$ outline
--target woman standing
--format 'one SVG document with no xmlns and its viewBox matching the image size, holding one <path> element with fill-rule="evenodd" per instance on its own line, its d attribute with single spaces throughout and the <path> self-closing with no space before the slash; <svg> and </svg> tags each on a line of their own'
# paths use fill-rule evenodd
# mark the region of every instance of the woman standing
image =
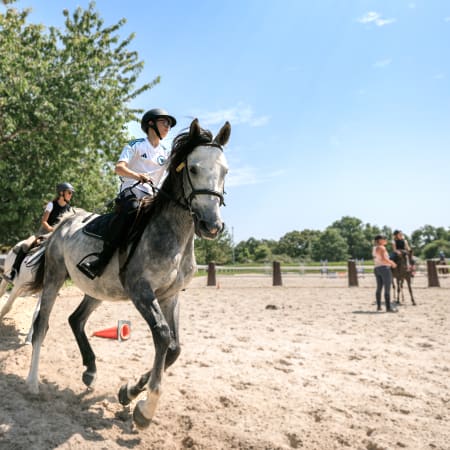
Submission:
<svg viewBox="0 0 450 450">
<path fill-rule="evenodd" d="M 391 307 L 390 300 L 390 292 L 392 284 L 392 275 L 391 268 L 396 268 L 396 263 L 390 259 L 386 249 L 387 237 L 383 235 L 377 235 L 374 240 L 376 245 L 373 247 L 374 269 L 377 284 L 376 293 L 377 311 L 381 311 L 381 295 L 384 286 L 384 295 L 387 312 L 397 312 L 397 310 Z"/>
</svg>

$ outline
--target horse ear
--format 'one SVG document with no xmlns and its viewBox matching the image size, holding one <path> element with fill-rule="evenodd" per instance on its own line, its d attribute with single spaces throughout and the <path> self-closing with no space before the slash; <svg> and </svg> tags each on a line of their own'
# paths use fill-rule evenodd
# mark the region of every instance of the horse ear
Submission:
<svg viewBox="0 0 450 450">
<path fill-rule="evenodd" d="M 194 138 L 199 136 L 201 131 L 198 119 L 197 118 L 193 120 L 190 126 L 190 129 L 189 134 L 190 138 Z"/>
<path fill-rule="evenodd" d="M 229 122 L 227 121 L 223 126 L 215 138 L 213 142 L 221 146 L 225 146 L 228 142 L 230 137 L 231 131 L 231 126 Z"/>
</svg>

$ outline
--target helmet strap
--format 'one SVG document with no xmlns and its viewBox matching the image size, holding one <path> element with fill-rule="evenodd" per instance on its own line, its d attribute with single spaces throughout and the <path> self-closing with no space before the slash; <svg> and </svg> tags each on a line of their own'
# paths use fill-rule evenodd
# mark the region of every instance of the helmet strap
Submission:
<svg viewBox="0 0 450 450">
<path fill-rule="evenodd" d="M 153 125 L 149 125 L 149 128 L 152 128 L 155 132 L 159 139 L 162 140 L 162 138 L 159 131 L 157 126 L 156 124 L 156 120 L 153 120 Z"/>
</svg>

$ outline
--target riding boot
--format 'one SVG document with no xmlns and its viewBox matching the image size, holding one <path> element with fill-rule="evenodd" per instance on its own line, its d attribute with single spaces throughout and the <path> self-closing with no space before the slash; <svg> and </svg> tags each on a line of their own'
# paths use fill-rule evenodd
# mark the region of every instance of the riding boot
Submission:
<svg viewBox="0 0 450 450">
<path fill-rule="evenodd" d="M 27 254 L 20 246 L 19 248 L 16 257 L 11 269 L 9 276 L 8 276 L 4 274 L 3 277 L 7 281 L 12 282 L 19 273 L 20 267 L 23 261 Z"/>
<path fill-rule="evenodd" d="M 103 251 L 99 254 L 98 254 L 97 258 L 87 262 L 83 261 L 77 265 L 78 269 L 90 279 L 101 276 L 107 266 L 113 255 L 116 249 L 116 247 L 105 241 Z"/>
</svg>

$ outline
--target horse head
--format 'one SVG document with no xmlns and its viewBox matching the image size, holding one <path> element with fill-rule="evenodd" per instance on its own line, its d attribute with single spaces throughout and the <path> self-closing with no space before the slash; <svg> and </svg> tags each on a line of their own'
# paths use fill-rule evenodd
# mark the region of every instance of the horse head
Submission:
<svg viewBox="0 0 450 450">
<path fill-rule="evenodd" d="M 211 133 L 201 128 L 197 119 L 192 121 L 188 134 L 175 138 L 173 148 L 175 167 L 175 171 L 182 174 L 182 187 L 184 202 L 192 215 L 197 236 L 206 239 L 214 239 L 218 237 L 224 226 L 220 213 L 220 208 L 224 203 L 224 182 L 228 169 L 227 162 L 223 150 L 229 139 L 231 131 L 230 123 L 226 122 L 213 140 Z M 181 143 L 188 150 L 180 151 Z"/>
</svg>

